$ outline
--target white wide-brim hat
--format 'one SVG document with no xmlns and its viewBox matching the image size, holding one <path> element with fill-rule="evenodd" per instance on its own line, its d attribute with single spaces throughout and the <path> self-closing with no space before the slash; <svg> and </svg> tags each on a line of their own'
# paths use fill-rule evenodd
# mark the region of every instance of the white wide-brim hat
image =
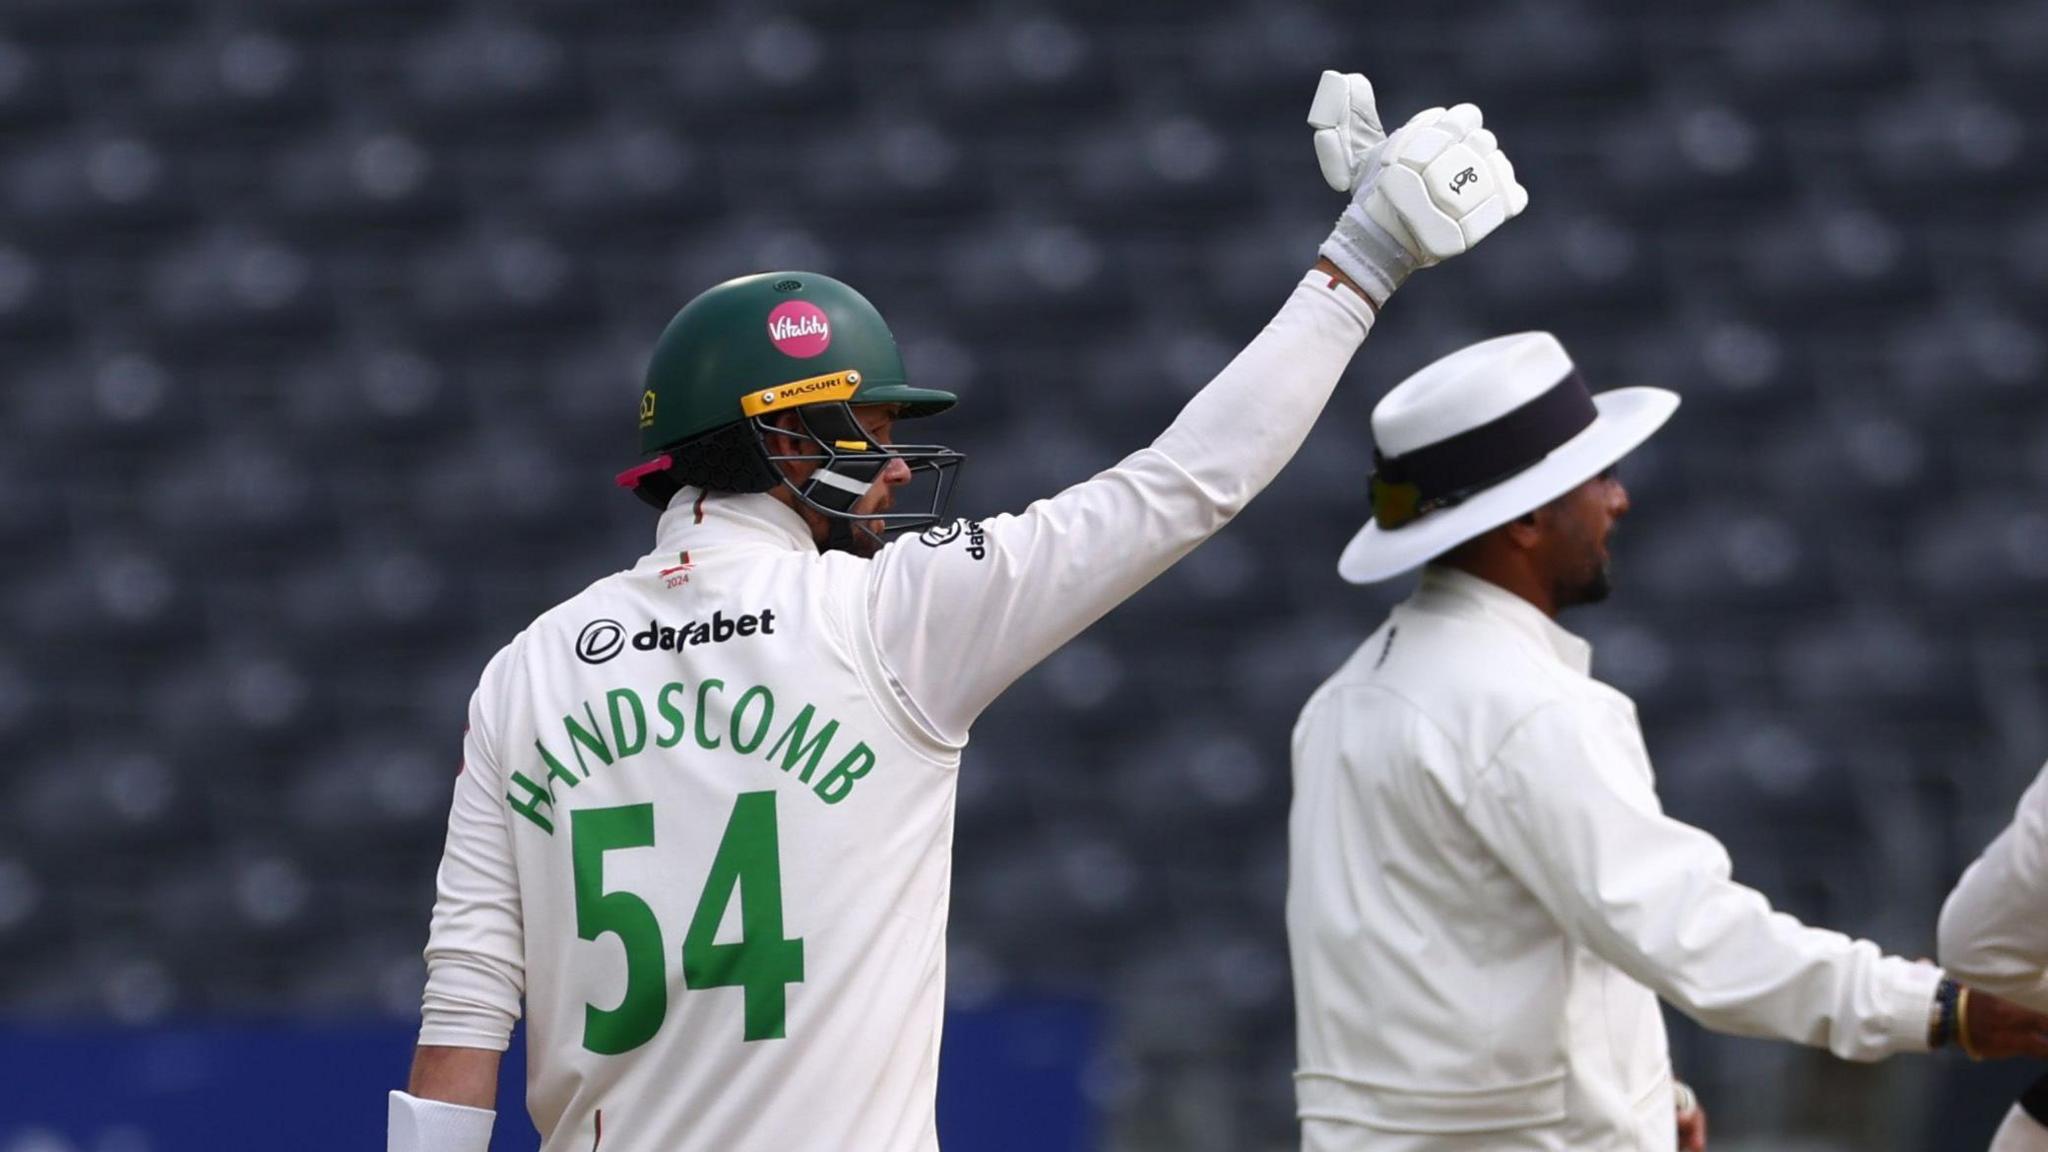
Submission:
<svg viewBox="0 0 2048 1152">
<path fill-rule="evenodd" d="M 1477 536 L 1547 504 L 1610 467 L 1661 427 L 1680 404 L 1677 394 L 1653 387 L 1619 388 L 1591 396 L 1561 344 L 1548 332 L 1529 332 L 1489 339 L 1435 361 L 1400 383 L 1375 408 L 1371 417 L 1380 479 L 1398 481 L 1418 501 L 1419 514 L 1395 527 L 1383 527 L 1381 507 L 1350 541 L 1339 561 L 1339 575 L 1353 584 L 1371 584 L 1406 572 Z"/>
</svg>

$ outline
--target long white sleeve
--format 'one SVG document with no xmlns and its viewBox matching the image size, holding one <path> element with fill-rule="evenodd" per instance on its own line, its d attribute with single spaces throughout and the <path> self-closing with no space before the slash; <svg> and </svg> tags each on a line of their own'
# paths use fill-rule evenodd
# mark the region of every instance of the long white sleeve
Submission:
<svg viewBox="0 0 2048 1152">
<path fill-rule="evenodd" d="M 972 721 L 1010 683 L 1221 528 L 1273 479 L 1302 443 L 1374 320 L 1369 307 L 1351 291 L 1312 271 L 1266 328 L 1192 400 L 1157 441 L 1108 470 L 1027 509 L 888 546 L 873 565 L 871 621 L 882 658 L 923 719 L 946 743 L 961 744 Z"/>
<path fill-rule="evenodd" d="M 1968 868 L 1942 908 L 1939 925 L 1939 959 L 1952 974 L 1971 985 L 2042 1011 L 2048 1011 L 2048 766 L 2020 800 L 2015 820 L 1991 842 L 1979 859 Z"/>
<path fill-rule="evenodd" d="M 428 971 L 419 1044 L 505 1050 L 519 1014 L 524 985 L 524 954 L 519 887 L 505 812 L 505 778 L 484 726 L 481 705 L 486 688 L 480 686 L 470 705 L 470 723 L 464 737 L 464 763 L 455 785 L 446 844 L 437 879 L 437 895 L 425 957 Z M 492 682 L 499 660 L 483 675 L 486 687 Z"/>
<path fill-rule="evenodd" d="M 1617 709 L 1555 704 L 1537 710 L 1514 729 L 1475 782 L 1465 811 L 1470 825 L 1571 936 L 1710 1029 L 1823 1046 L 1842 1058 L 1871 1061 L 1899 1051 L 1926 1050 L 1928 1015 L 1939 970 L 1881 954 L 1876 945 L 1803 924 L 1770 908 L 1762 894 L 1732 881 L 1730 857 L 1714 836 L 1664 815 L 1655 795 L 1639 734 Z"/>
</svg>

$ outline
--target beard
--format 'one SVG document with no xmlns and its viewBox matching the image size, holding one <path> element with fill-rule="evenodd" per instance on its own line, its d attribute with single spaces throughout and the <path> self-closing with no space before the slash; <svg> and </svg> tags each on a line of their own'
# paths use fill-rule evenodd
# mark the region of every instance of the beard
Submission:
<svg viewBox="0 0 2048 1152">
<path fill-rule="evenodd" d="M 1603 562 L 1597 567 L 1592 576 L 1584 585 L 1582 597 L 1579 602 L 1587 604 L 1596 603 L 1606 600 L 1613 592 L 1613 585 L 1610 564 Z"/>
<path fill-rule="evenodd" d="M 1591 571 L 1561 584 L 1556 590 L 1555 601 L 1559 609 L 1602 602 L 1610 596 L 1613 590 L 1610 562 L 1603 560 L 1592 567 Z"/>
<path fill-rule="evenodd" d="M 885 522 L 877 519 L 855 519 L 843 517 L 830 517 L 807 509 L 806 516 L 811 523 L 813 539 L 820 552 L 840 551 L 863 558 L 872 558 L 888 543 Z"/>
<path fill-rule="evenodd" d="M 861 558 L 872 558 L 886 545 L 887 539 L 878 528 L 869 528 L 865 523 L 855 528 L 852 538 L 845 550 Z"/>
</svg>

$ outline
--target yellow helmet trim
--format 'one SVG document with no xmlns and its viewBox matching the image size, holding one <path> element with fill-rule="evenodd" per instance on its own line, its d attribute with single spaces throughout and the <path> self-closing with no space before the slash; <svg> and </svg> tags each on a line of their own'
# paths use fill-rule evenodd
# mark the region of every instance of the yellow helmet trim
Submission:
<svg viewBox="0 0 2048 1152">
<path fill-rule="evenodd" d="M 849 370 L 842 372 L 799 380 L 746 394 L 741 399 L 743 414 L 752 417 L 812 403 L 849 400 L 859 388 L 861 376 L 858 371 Z"/>
</svg>

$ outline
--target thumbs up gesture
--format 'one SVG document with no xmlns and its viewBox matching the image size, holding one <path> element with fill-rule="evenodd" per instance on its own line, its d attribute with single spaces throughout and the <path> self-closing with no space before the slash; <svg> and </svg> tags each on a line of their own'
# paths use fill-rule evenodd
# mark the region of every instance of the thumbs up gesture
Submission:
<svg viewBox="0 0 2048 1152">
<path fill-rule="evenodd" d="M 1426 109 L 1389 136 L 1381 126 L 1373 87 L 1363 75 L 1324 71 L 1309 116 L 1317 158 L 1325 181 L 1352 198 L 1320 251 L 1380 305 L 1414 271 L 1465 252 L 1526 207 L 1529 198 L 1476 105 Z"/>
</svg>

